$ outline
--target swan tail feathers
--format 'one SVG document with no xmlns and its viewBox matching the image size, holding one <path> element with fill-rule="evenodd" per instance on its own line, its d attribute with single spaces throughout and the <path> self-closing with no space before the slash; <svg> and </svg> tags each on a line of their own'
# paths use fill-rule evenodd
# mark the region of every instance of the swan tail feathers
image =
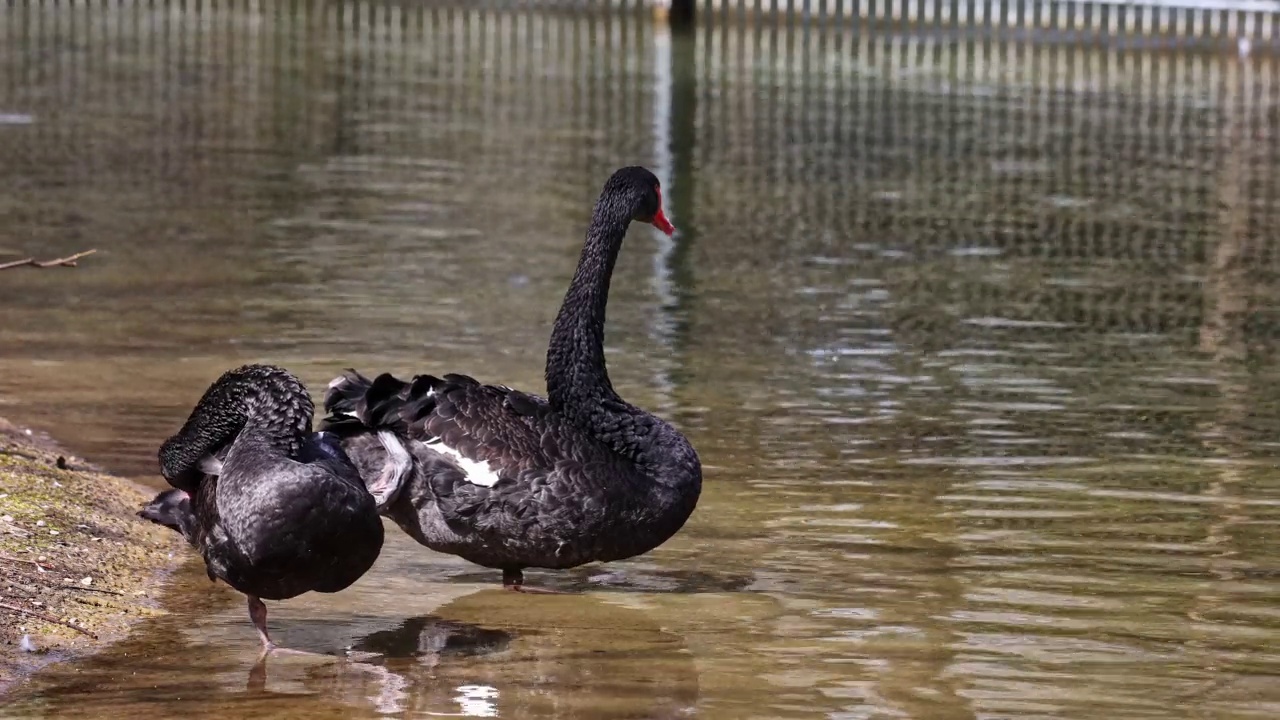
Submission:
<svg viewBox="0 0 1280 720">
<path fill-rule="evenodd" d="M 413 425 L 418 423 L 437 409 L 440 395 L 446 383 L 439 378 L 429 375 L 420 375 L 415 377 L 407 393 L 407 398 L 402 412 L 402 416 L 407 424 Z"/>
<path fill-rule="evenodd" d="M 323 401 L 323 407 L 326 413 L 332 415 L 338 414 L 355 416 L 357 404 L 362 400 L 372 383 L 369 379 L 353 369 L 347 369 L 339 376 L 331 381 L 326 389 Z"/>
<path fill-rule="evenodd" d="M 406 429 L 400 416 L 410 384 L 384 373 L 371 380 L 352 369 L 330 382 L 324 397 L 324 406 L 327 416 L 323 422 L 324 429 L 339 432 L 343 430 L 389 430 L 400 433 Z"/>
<path fill-rule="evenodd" d="M 433 405 L 433 379 L 428 376 L 415 377 L 412 382 L 405 382 L 385 373 L 371 380 L 353 370 L 349 370 L 329 384 L 324 400 L 326 415 L 321 426 L 323 431 L 332 432 L 339 437 L 345 451 L 355 462 L 368 491 L 372 494 L 381 513 L 397 498 L 401 489 L 414 473 L 415 465 L 408 443 L 412 423 Z"/>
</svg>

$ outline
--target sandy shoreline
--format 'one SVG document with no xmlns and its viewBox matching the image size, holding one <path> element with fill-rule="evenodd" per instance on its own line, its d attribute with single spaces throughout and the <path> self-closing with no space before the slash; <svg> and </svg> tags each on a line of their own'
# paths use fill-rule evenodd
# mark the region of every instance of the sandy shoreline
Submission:
<svg viewBox="0 0 1280 720">
<path fill-rule="evenodd" d="M 156 601 L 166 574 L 183 559 L 180 537 L 168 530 L 139 519 L 134 513 L 153 493 L 128 480 L 104 474 L 80 459 L 68 455 L 46 436 L 0 419 L 0 695 L 13 688 L 24 676 L 46 664 L 94 651 L 125 636 L 135 621 L 161 611 Z"/>
</svg>

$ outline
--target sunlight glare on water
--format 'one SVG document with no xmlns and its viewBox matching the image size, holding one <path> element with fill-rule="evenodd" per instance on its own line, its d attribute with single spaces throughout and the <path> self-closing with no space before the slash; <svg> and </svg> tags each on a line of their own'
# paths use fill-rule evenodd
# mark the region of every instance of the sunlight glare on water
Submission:
<svg viewBox="0 0 1280 720">
<path fill-rule="evenodd" d="M 271 604 L 272 633 L 282 645 L 328 656 L 280 656 L 256 667 L 257 642 L 240 599 L 191 560 L 176 574 L 162 615 L 101 655 L 44 669 L 0 713 L 18 717 L 420 717 L 968 719 L 1269 718 L 1280 715 L 1280 480 L 1274 461 L 1280 416 L 1275 302 L 1280 282 L 1274 243 L 1277 89 L 1273 59 L 862 37 L 831 32 L 724 28 L 673 38 L 644 17 L 426 8 L 346 1 L 269 10 L 247 5 L 8 7 L 0 21 L 0 260 L 100 249 L 74 270 L 8 271 L 1 276 L 0 415 L 48 430 L 78 454 L 158 488 L 154 451 L 219 372 L 249 360 L 282 363 L 317 391 L 345 367 L 402 374 L 458 372 L 539 392 L 547 337 L 602 181 L 621 164 L 654 166 L 679 233 L 670 244 L 642 225 L 631 230 L 613 282 L 607 337 L 612 382 L 623 397 L 672 419 L 698 447 L 707 481 L 697 512 L 679 536 L 643 558 L 530 577 L 576 595 L 529 598 L 499 591 L 497 574 L 424 550 L 394 529 L 375 570 L 346 592 Z"/>
</svg>

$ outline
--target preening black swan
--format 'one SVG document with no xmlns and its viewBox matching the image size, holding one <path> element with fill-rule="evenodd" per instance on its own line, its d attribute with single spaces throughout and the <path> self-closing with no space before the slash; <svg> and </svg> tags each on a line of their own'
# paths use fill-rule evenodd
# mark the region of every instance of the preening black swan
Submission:
<svg viewBox="0 0 1280 720">
<path fill-rule="evenodd" d="M 372 381 L 352 370 L 332 382 L 326 394 L 324 429 L 337 435 L 385 513 L 415 539 L 433 550 L 454 554 L 479 565 L 502 570 L 505 588 L 523 590 L 523 568 L 568 568 L 590 562 L 620 560 L 648 552 L 676 534 L 695 508 L 702 484 L 701 463 L 687 439 L 667 422 L 622 400 L 613 389 L 606 369 L 603 338 L 609 282 L 630 221 L 649 222 L 670 235 L 674 229 L 663 212 L 659 180 L 643 167 L 627 167 L 612 174 L 597 201 L 576 272 L 557 317 L 546 357 L 547 399 L 455 374 L 418 376 L 409 384 L 384 373 Z"/>
<path fill-rule="evenodd" d="M 248 365 L 225 373 L 208 388 L 179 432 L 163 444 L 158 454 L 163 475 L 174 488 L 161 493 L 139 513 L 142 517 L 179 531 L 203 556 L 210 579 L 221 579 L 248 597 L 249 613 L 267 652 L 274 648 L 267 631 L 264 599 L 288 599 L 309 591 L 332 593 L 348 588 L 372 566 L 380 553 L 384 532 L 377 508 L 358 472 L 333 436 L 311 431 L 314 406 L 303 384 L 286 370 L 268 365 Z"/>
</svg>

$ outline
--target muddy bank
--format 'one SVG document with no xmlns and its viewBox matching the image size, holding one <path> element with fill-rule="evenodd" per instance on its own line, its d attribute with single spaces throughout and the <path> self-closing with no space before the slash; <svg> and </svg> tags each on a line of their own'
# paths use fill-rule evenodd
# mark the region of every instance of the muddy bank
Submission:
<svg viewBox="0 0 1280 720">
<path fill-rule="evenodd" d="M 92 650 L 122 637 L 134 621 L 159 611 L 156 599 L 165 572 L 182 559 L 180 539 L 172 532 L 136 518 L 135 511 L 152 494 L 129 481 L 101 473 L 83 461 L 64 453 L 48 438 L 0 419 L 0 694 L 11 688 L 15 681 L 41 665 Z"/>
</svg>

